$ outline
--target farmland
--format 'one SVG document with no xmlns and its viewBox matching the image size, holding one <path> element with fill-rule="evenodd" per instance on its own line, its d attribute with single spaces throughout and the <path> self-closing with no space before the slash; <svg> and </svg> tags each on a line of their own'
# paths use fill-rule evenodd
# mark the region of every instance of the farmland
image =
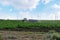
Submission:
<svg viewBox="0 0 60 40">
<path fill-rule="evenodd" d="M 57 39 L 55 40 L 60 40 L 60 20 L 39 20 L 38 22 L 34 22 L 26 21 L 25 22 L 21 20 L 0 20 L 0 40 L 51 40 L 49 39 L 54 40 Z M 49 38 L 47 37 L 50 36 Z M 51 36 L 50 34 L 51 32 Z M 17 31 L 18 30 L 20 31 Z M 51 38 L 52 36 L 52 39 Z"/>
<path fill-rule="evenodd" d="M 53 29 L 56 30 L 60 30 L 60 20 L 40 20 L 37 22 L 31 22 L 27 21 L 25 22 L 21 20 L 0 20 L 0 29 L 10 29 L 23 28 L 28 28 L 26 29 L 30 28 L 37 29 L 41 28 L 39 29 L 43 29 L 47 30 L 45 29 L 46 27 L 48 31 L 49 28 L 49 30 Z"/>
</svg>

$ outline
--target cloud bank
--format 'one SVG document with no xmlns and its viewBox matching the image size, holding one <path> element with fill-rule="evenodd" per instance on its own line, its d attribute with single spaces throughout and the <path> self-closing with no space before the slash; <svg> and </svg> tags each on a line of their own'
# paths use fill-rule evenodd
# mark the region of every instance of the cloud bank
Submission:
<svg viewBox="0 0 60 40">
<path fill-rule="evenodd" d="M 59 20 L 60 19 L 60 12 L 57 11 L 58 9 L 60 9 L 60 5 L 56 3 L 53 4 L 53 3 L 50 2 L 54 1 L 54 0 L 0 0 L 0 4 L 3 5 L 3 7 L 2 8 L 0 8 L 0 17 L 1 19 L 23 19 L 23 18 L 28 18 L 28 19 L 40 19 L 40 20 L 55 20 L 55 19 L 58 19 Z M 8 14 L 9 12 L 6 11 L 8 15 L 8 16 L 5 14 L 5 15 L 3 15 L 4 14 L 3 12 L 6 10 L 8 10 L 8 7 L 7 7 L 7 9 L 3 9 L 3 7 L 6 7 L 6 6 L 13 6 L 14 7 L 9 9 L 10 12 L 11 12 L 11 15 Z M 15 9 L 19 9 L 20 12 L 17 11 L 17 12 L 15 12 L 15 14 L 12 13 L 14 10 L 13 8 L 15 8 Z M 36 11 L 37 13 L 35 13 L 35 11 L 34 11 L 36 7 L 37 10 Z M 42 10 L 42 13 L 38 13 L 38 11 L 41 11 Z M 39 5 L 38 9 L 37 9 L 37 6 Z M 29 11 L 24 11 L 24 10 L 29 10 Z M 47 13 L 52 11 L 52 13 Z M 51 3 L 50 6 L 49 6 L 49 3 Z M 22 13 L 21 10 L 23 10 Z M 3 9 L 4 11 L 1 10 Z M 46 10 L 47 12 L 44 11 Z M 42 3 L 40 4 L 40 2 Z M 41 7 L 41 9 L 39 9 Z M 14 15 L 16 15 L 15 17 Z M 44 8 L 45 5 L 45 8 Z M 46 5 L 46 4 L 48 4 Z M 46 6 L 48 6 L 46 7 Z M 49 7 L 47 8 L 47 7 Z M 52 9 L 54 9 L 52 10 Z M 53 12 L 53 11 L 55 11 Z M 33 12 L 31 13 L 31 12 Z M 43 7 L 42 7 L 43 6 Z M 50 8 L 51 8 L 51 9 Z M 34 9 L 34 10 L 33 10 Z M 39 10 L 38 9 L 39 9 Z M 49 9 L 50 9 L 50 10 Z M 56 10 L 55 9 L 56 9 Z M 30 11 L 31 10 L 31 11 Z M 44 12 L 44 13 L 43 13 Z M 1 15 L 2 14 L 2 15 Z M 17 14 L 17 15 L 16 14 Z M 55 18 L 56 17 L 56 18 Z"/>
<path fill-rule="evenodd" d="M 60 5 L 56 4 L 55 4 L 51 7 L 58 9 L 60 9 Z"/>
<path fill-rule="evenodd" d="M 16 8 L 26 10 L 27 9 L 31 10 L 37 7 L 38 4 L 40 0 L 0 0 L 0 4 L 5 5 L 3 6 L 10 5 L 11 5 L 15 7 Z"/>
<path fill-rule="evenodd" d="M 43 0 L 41 1 L 45 4 L 49 4 L 48 3 L 54 0 Z"/>
</svg>

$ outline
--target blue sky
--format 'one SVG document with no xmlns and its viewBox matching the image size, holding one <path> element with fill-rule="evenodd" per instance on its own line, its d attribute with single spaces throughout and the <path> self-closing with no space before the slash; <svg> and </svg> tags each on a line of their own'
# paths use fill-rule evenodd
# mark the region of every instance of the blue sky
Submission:
<svg viewBox="0 0 60 40">
<path fill-rule="evenodd" d="M 60 20 L 60 0 L 0 0 L 0 19 L 24 19 L 22 18 L 32 19 L 45 20 Z"/>
</svg>

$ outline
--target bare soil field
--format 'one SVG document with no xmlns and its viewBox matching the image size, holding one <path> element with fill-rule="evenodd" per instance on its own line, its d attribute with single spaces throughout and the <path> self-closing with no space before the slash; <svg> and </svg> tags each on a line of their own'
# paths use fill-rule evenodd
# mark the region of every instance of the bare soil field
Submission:
<svg viewBox="0 0 60 40">
<path fill-rule="evenodd" d="M 31 32 L 19 31 L 1 31 L 0 29 L 0 35 L 2 39 L 3 40 L 42 40 L 44 33 L 36 32 Z"/>
</svg>

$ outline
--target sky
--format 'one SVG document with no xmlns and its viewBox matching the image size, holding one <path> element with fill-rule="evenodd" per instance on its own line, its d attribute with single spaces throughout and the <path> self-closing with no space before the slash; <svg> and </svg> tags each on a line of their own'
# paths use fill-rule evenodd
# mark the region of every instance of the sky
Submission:
<svg viewBox="0 0 60 40">
<path fill-rule="evenodd" d="M 31 19 L 45 20 L 60 20 L 60 0 L 0 0 L 0 19 L 13 19 L 11 20 L 19 19 L 19 20 L 24 18 Z"/>
</svg>

